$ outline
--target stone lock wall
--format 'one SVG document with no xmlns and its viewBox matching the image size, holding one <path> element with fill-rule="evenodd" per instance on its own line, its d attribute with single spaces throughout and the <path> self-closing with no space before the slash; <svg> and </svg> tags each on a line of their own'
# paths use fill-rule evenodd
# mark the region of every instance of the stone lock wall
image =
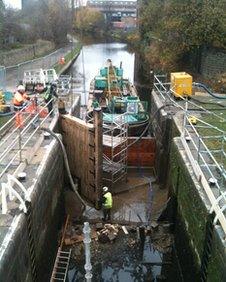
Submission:
<svg viewBox="0 0 226 282">
<path fill-rule="evenodd" d="M 167 107 L 164 112 L 163 108 L 156 115 L 152 125 L 156 139 L 156 162 L 155 166 L 158 174 L 158 179 L 164 187 L 169 187 L 169 194 L 175 204 L 175 208 L 173 208 L 175 228 L 175 242 L 177 253 L 180 263 L 185 281 L 200 281 L 201 267 L 204 256 L 204 252 L 206 243 L 206 231 L 210 216 L 209 212 L 211 207 L 202 187 L 199 185 L 180 140 L 180 136 L 183 122 L 183 116 L 179 111 L 174 115 L 167 114 Z M 214 227 L 213 231 L 212 248 L 207 269 L 207 281 L 212 282 L 221 282 L 226 281 L 226 243 L 222 241 L 220 236 L 221 228 Z M 151 116 L 164 104 L 156 92 L 152 92 Z M 167 177 L 169 181 L 164 181 Z"/>
<path fill-rule="evenodd" d="M 33 230 L 37 262 L 37 271 L 38 281 L 45 281 L 45 277 L 47 278 L 53 264 L 55 257 L 54 253 L 57 249 L 58 237 L 58 231 L 62 224 L 62 217 L 64 212 L 63 207 L 63 188 L 64 184 L 63 163 L 63 159 L 62 152 L 59 145 L 56 141 L 52 141 L 53 145 L 52 149 L 49 153 L 45 163 L 39 173 L 39 176 L 35 185 L 32 200 L 33 205 L 32 209 L 33 219 Z"/>
<path fill-rule="evenodd" d="M 50 147 L 42 162 L 39 166 L 31 196 L 31 224 L 33 232 L 34 244 L 33 243 L 37 277 L 37 281 L 49 281 L 49 276 L 53 266 L 57 249 L 57 243 L 58 231 L 62 224 L 62 217 L 64 212 L 62 198 L 64 178 L 63 175 L 63 157 L 58 143 L 55 140 L 51 142 Z M 5 237 L 4 242 L 6 246 L 5 251 L 1 253 L 0 262 L 0 282 L 19 282 L 32 281 L 31 269 L 32 261 L 31 261 L 29 241 L 28 231 L 27 216 L 21 212 L 20 214 L 15 216 L 12 223 L 9 224 Z"/>
<path fill-rule="evenodd" d="M 163 106 L 163 104 L 159 97 L 156 93 L 152 93 L 151 102 L 151 112 L 152 126 L 152 130 L 154 134 L 156 142 L 156 147 L 155 168 L 159 183 L 161 188 L 167 188 L 168 184 L 169 159 L 170 150 L 172 137 L 178 136 L 180 134 L 178 129 L 173 120 L 173 115 L 168 114 L 168 110 L 163 109 L 159 111 L 158 109 Z"/>
<path fill-rule="evenodd" d="M 206 239 L 206 228 L 209 215 L 210 206 L 203 190 L 200 186 L 194 175 L 192 168 L 187 159 L 179 138 L 174 138 L 173 144 L 171 149 L 170 162 L 171 162 L 170 169 L 171 195 L 177 199 L 176 241 L 178 255 L 184 276 L 184 281 L 200 281 L 200 270 L 203 257 Z M 207 281 L 214 282 L 226 281 L 226 258 L 225 245 L 220 238 L 220 231 L 215 227 L 213 230 L 212 251 L 210 255 L 210 259 L 208 264 L 207 277 Z M 189 255 L 194 264 L 193 266 L 194 272 L 192 273 L 186 269 Z M 186 247 L 189 254 L 185 251 Z"/>
</svg>

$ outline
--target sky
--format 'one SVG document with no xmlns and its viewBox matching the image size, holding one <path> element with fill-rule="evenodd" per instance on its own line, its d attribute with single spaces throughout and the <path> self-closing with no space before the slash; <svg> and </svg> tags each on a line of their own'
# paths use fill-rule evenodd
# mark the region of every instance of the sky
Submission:
<svg viewBox="0 0 226 282">
<path fill-rule="evenodd" d="M 21 8 L 21 0 L 3 0 L 7 6 L 8 5 L 9 5 L 14 8 Z"/>
</svg>

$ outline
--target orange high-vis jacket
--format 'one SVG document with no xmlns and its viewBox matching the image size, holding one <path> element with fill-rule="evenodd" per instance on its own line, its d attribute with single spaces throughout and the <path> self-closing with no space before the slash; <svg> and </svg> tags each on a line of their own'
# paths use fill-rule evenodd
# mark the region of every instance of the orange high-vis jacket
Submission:
<svg viewBox="0 0 226 282">
<path fill-rule="evenodd" d="M 22 94 L 17 91 L 14 95 L 13 102 L 14 105 L 17 106 L 22 106 L 23 104 L 26 100 L 27 98 L 28 100 L 28 97 L 26 93 Z"/>
</svg>

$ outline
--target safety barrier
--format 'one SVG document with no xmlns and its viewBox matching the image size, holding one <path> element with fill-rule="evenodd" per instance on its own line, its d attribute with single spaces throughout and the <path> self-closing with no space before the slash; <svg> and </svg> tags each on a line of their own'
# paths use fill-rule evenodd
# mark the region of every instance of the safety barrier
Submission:
<svg viewBox="0 0 226 282">
<path fill-rule="evenodd" d="M 187 155 L 192 166 L 197 179 L 204 189 L 212 207 L 211 208 L 210 213 L 214 212 L 215 216 L 214 223 L 217 224 L 219 222 L 225 234 L 226 234 L 226 194 L 225 190 L 226 176 L 226 132 L 206 122 L 200 118 L 196 117 L 197 125 L 192 122 L 193 113 L 194 109 L 199 110 L 201 114 L 208 114 L 218 119 L 223 122 L 226 122 L 226 120 L 221 116 L 202 107 L 184 97 L 181 96 L 182 103 L 174 100 L 173 96 L 174 90 L 170 88 L 170 83 L 163 81 L 166 80 L 166 76 L 162 75 L 158 76 L 154 76 L 154 89 L 162 98 L 165 103 L 176 107 L 183 111 L 184 115 L 184 121 L 181 136 L 181 140 Z M 189 104 L 193 107 L 191 111 L 189 109 Z M 216 149 L 216 142 L 218 143 L 218 147 Z M 205 133 L 201 132 L 205 128 Z M 215 140 L 214 146 L 212 145 Z"/>
<path fill-rule="evenodd" d="M 1 165 L 0 170 L 0 182 L 4 181 L 4 176 L 10 171 L 11 175 L 15 171 L 18 166 L 23 162 L 23 150 L 28 147 L 30 142 L 34 136 L 39 135 L 39 128 L 47 124 L 49 116 L 53 114 L 54 108 L 49 112 L 47 112 L 46 108 L 49 104 L 53 102 L 53 98 L 47 103 L 42 102 L 38 106 L 34 105 L 33 101 L 28 104 L 27 107 L 15 113 L 15 115 L 4 125 L 0 129 L 0 133 L 2 136 L 0 143 L 0 161 Z"/>
<path fill-rule="evenodd" d="M 17 65 L 10 66 L 5 68 L 5 74 L 6 88 L 9 89 L 13 90 L 14 89 L 16 85 L 18 85 L 19 81 L 23 80 L 24 72 L 25 71 L 42 68 L 43 69 L 48 69 L 56 64 L 62 56 L 65 56 L 70 53 L 73 48 L 78 44 L 74 42 L 70 42 L 72 43 L 66 47 L 61 48 L 49 54 L 44 57 L 38 58 L 21 63 Z"/>
</svg>

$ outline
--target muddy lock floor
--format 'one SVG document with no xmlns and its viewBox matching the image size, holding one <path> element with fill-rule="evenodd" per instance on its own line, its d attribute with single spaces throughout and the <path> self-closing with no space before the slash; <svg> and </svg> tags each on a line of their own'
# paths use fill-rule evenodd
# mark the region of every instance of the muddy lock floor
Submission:
<svg viewBox="0 0 226 282">
<path fill-rule="evenodd" d="M 156 219 L 164 208 L 167 201 L 167 191 L 159 189 L 157 185 L 150 185 L 147 177 L 142 179 L 132 175 L 129 181 L 129 187 L 113 195 L 114 206 L 112 212 L 112 226 L 118 230 L 118 234 L 103 244 L 99 239 L 100 234 L 104 228 L 102 224 L 102 213 L 92 208 L 87 208 L 84 217 L 84 221 L 90 222 L 91 230 L 91 254 L 92 272 L 93 276 L 92 281 L 116 282 L 143 281 L 180 281 L 177 271 L 176 262 L 173 250 L 173 236 L 169 231 L 169 224 L 157 224 Z M 85 271 L 84 269 L 85 261 L 83 237 L 82 231 L 83 225 L 73 224 L 68 226 L 65 239 L 65 245 L 66 249 L 72 248 L 72 256 L 69 267 L 68 278 L 69 282 L 85 281 Z M 139 232 L 137 231 L 139 226 L 146 226 L 150 226 L 145 232 L 146 236 L 144 240 L 140 240 Z M 126 227 L 128 234 L 123 233 L 122 226 Z"/>
<path fill-rule="evenodd" d="M 178 281 L 176 280 L 170 280 L 172 266 L 174 262 L 173 261 L 172 251 L 173 237 L 170 233 L 165 231 L 168 226 L 167 224 L 161 225 L 157 225 L 146 232 L 146 239 L 141 241 L 137 226 L 125 226 L 129 234 L 125 234 L 120 225 L 115 224 L 111 225 L 119 231 L 113 240 L 102 240 L 101 235 L 100 235 L 105 226 L 106 225 L 96 224 L 91 226 L 91 236 L 92 240 L 91 247 L 91 257 L 93 278 L 92 281 L 166 281 Z M 69 273 L 68 275 L 69 281 L 84 281 L 84 277 L 85 273 L 84 268 L 85 261 L 84 254 L 84 250 L 82 230 L 82 225 L 80 226 L 72 227 L 72 233 L 76 235 L 70 237 L 66 243 L 71 244 L 70 240 L 74 240 L 74 244 L 71 246 L 72 250 L 72 256 Z"/>
</svg>

